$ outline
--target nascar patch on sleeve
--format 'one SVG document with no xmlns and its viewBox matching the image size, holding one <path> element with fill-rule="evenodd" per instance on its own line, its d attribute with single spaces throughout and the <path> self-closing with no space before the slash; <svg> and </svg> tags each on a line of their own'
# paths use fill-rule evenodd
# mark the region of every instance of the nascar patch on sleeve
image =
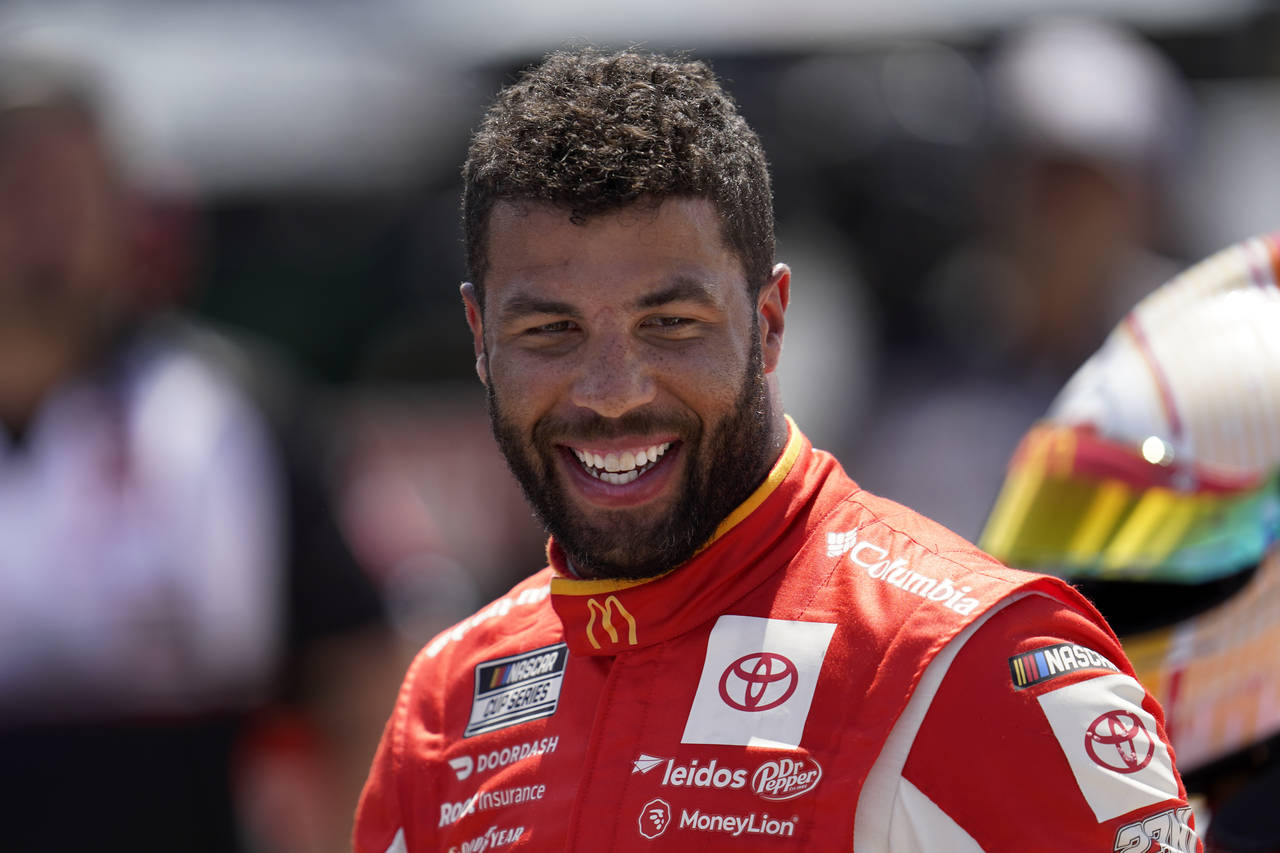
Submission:
<svg viewBox="0 0 1280 853">
<path fill-rule="evenodd" d="M 1009 658 L 1008 662 L 1014 686 L 1019 690 L 1045 682 L 1058 676 L 1083 670 L 1100 670 L 1119 672 L 1119 668 L 1106 658 L 1089 648 L 1068 642 L 1062 642 L 1023 653 Z"/>
<path fill-rule="evenodd" d="M 1160 736 L 1155 719 L 1141 705 L 1146 692 L 1136 679 L 1123 674 L 1108 674 L 1054 689 L 1036 697 L 1066 757 L 1071 770 L 1087 803 L 1100 823 L 1140 808 L 1178 798 L 1178 785 L 1168 750 Z"/>
</svg>

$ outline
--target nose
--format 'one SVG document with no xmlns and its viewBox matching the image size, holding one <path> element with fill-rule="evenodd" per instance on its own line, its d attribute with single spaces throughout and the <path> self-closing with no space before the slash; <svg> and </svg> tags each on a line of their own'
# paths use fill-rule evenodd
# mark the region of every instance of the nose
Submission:
<svg viewBox="0 0 1280 853">
<path fill-rule="evenodd" d="M 651 367 L 640 350 L 640 344 L 623 333 L 597 339 L 594 346 L 586 348 L 571 390 L 571 399 L 574 404 L 591 410 L 604 417 L 616 418 L 632 410 L 652 402 L 656 395 L 656 385 Z"/>
</svg>

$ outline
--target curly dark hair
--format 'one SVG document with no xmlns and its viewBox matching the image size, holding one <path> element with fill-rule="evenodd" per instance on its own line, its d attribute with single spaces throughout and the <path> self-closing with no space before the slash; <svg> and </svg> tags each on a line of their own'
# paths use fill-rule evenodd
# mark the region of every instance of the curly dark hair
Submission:
<svg viewBox="0 0 1280 853">
<path fill-rule="evenodd" d="M 592 50 L 556 52 L 501 92 L 472 140 L 464 168 L 463 216 L 469 276 L 483 305 L 483 282 L 487 269 L 487 231 L 491 211 L 498 201 L 534 201 L 563 207 L 573 223 L 642 200 L 682 196 L 709 198 L 719 213 L 726 243 L 740 259 L 752 295 L 768 280 L 773 266 L 774 230 L 770 180 L 762 146 L 708 66 L 701 62 L 630 51 L 607 54 Z"/>
</svg>

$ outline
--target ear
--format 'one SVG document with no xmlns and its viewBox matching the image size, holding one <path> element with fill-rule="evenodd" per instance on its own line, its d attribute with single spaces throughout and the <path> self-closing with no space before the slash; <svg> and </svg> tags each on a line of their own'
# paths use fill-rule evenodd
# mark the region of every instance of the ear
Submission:
<svg viewBox="0 0 1280 853">
<path fill-rule="evenodd" d="M 781 354 L 786 310 L 789 303 L 790 287 L 790 270 L 787 265 L 779 263 L 774 268 L 769 280 L 761 289 L 757 299 L 757 314 L 765 373 L 771 373 L 776 370 Z"/>
<path fill-rule="evenodd" d="M 475 286 L 469 282 L 463 282 L 460 288 L 461 295 L 464 303 L 466 319 L 473 336 L 473 345 L 476 358 L 476 371 L 481 382 L 487 386 L 488 382 L 487 356 L 484 343 L 484 336 L 482 312 L 479 304 Z"/>
</svg>

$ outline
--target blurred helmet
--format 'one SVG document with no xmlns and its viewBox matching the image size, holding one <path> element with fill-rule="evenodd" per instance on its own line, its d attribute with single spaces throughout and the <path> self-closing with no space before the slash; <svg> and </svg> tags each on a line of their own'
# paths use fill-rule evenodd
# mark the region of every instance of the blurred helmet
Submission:
<svg viewBox="0 0 1280 853">
<path fill-rule="evenodd" d="M 980 542 L 986 550 L 1011 564 L 1072 578 L 1096 602 L 1122 638 L 1141 679 L 1162 704 L 1184 773 L 1280 731 L 1280 582 L 1280 489 L 1280 235 L 1240 242 L 1172 279 L 1137 305 L 1062 390 L 1047 415 L 1022 439 Z"/>
</svg>

